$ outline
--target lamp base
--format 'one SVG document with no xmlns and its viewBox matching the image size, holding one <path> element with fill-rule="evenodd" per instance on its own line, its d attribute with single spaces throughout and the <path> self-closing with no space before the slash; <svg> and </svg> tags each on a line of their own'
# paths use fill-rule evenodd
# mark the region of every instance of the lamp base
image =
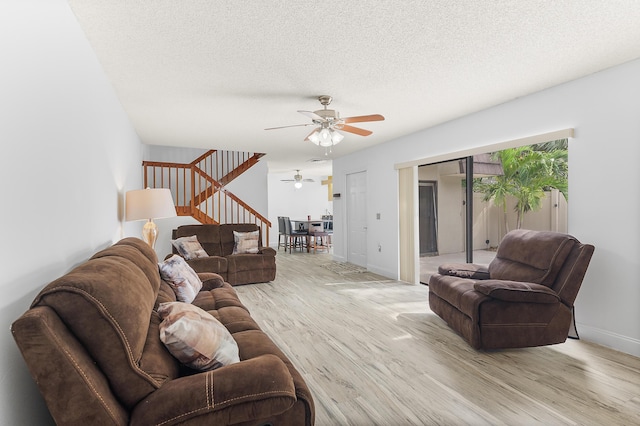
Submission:
<svg viewBox="0 0 640 426">
<path fill-rule="evenodd" d="M 153 249 L 154 249 L 158 234 L 158 229 L 156 225 L 151 218 L 147 223 L 143 226 L 142 235 L 144 241 Z"/>
</svg>

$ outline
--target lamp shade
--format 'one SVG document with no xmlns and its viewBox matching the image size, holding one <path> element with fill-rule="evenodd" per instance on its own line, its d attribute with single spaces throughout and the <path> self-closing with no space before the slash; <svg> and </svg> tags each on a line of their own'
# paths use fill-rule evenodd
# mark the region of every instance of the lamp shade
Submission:
<svg viewBox="0 0 640 426">
<path fill-rule="evenodd" d="M 158 188 L 152 189 L 148 188 L 146 189 L 129 191 L 126 193 L 125 210 L 125 216 L 127 221 L 172 217 L 177 216 L 176 210 L 174 204 L 170 190 L 165 188 Z"/>
</svg>

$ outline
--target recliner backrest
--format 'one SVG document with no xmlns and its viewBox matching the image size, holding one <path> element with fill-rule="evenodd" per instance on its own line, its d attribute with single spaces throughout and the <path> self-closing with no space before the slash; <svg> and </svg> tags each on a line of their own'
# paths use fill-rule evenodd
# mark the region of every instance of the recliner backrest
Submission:
<svg viewBox="0 0 640 426">
<path fill-rule="evenodd" d="M 172 238 L 174 239 L 196 235 L 199 243 L 207 253 L 210 256 L 224 256 L 221 242 L 220 229 L 220 225 L 197 224 L 199 225 L 182 225 L 172 231 Z M 172 250 L 174 254 L 178 254 L 177 249 L 172 245 Z"/>
<path fill-rule="evenodd" d="M 97 253 L 89 260 L 48 285 L 40 292 L 32 304 L 32 308 L 45 307 L 52 309 L 86 350 L 106 377 L 113 392 L 124 406 L 131 408 L 143 398 L 179 374 L 179 367 L 176 361 L 169 353 L 159 339 L 159 318 L 153 310 L 161 282 L 158 270 L 156 254 L 145 242 L 135 238 L 126 238 L 118 243 Z"/>
<path fill-rule="evenodd" d="M 595 249 L 594 245 L 578 243 L 577 241 L 567 258 L 563 266 L 559 272 L 552 288 L 564 303 L 568 306 L 572 306 L 576 298 L 591 259 Z"/>
<path fill-rule="evenodd" d="M 220 241 L 222 256 L 232 255 L 235 244 L 234 231 L 239 232 L 248 232 L 259 231 L 258 243 L 260 248 L 262 243 L 261 228 L 257 225 L 248 223 L 246 224 L 224 224 L 218 225 L 220 228 Z"/>
<path fill-rule="evenodd" d="M 576 239 L 566 234 L 548 231 L 535 231 L 519 229 L 507 233 L 500 244 L 496 256 L 489 266 L 490 279 L 530 282 L 552 287 L 560 271 L 572 250 L 578 243 Z"/>
</svg>

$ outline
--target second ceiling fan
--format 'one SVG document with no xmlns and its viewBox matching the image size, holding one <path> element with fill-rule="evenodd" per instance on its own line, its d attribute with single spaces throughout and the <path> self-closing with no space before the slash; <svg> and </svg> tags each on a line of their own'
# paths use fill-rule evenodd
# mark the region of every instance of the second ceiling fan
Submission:
<svg viewBox="0 0 640 426">
<path fill-rule="evenodd" d="M 353 123 L 379 121 L 385 120 L 383 116 L 379 114 L 375 114 L 360 116 L 356 116 L 341 118 L 338 111 L 326 108 L 332 102 L 332 97 L 327 95 L 317 97 L 319 101 L 325 108 L 315 111 L 298 110 L 298 112 L 310 118 L 312 122 L 310 123 L 268 128 L 264 130 L 270 130 L 293 127 L 306 126 L 312 125 L 317 126 L 304 140 L 308 140 L 317 145 L 328 148 L 340 142 L 345 137 L 338 130 L 364 136 L 372 135 L 372 131 L 349 125 Z"/>
</svg>

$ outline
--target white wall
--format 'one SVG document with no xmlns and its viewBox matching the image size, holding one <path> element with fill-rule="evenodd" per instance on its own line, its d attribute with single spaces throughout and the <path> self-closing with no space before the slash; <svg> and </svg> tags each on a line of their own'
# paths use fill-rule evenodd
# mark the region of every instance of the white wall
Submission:
<svg viewBox="0 0 640 426">
<path fill-rule="evenodd" d="M 282 179 L 292 179 L 295 172 L 290 173 L 273 173 L 268 175 L 268 189 L 269 219 L 272 224 L 270 239 L 270 246 L 276 247 L 278 242 L 278 216 L 287 216 L 293 219 L 305 219 L 310 215 L 312 219 L 320 219 L 324 215 L 333 213 L 333 201 L 328 201 L 328 185 L 322 185 L 321 181 L 327 179 L 327 176 L 320 176 L 302 173 L 304 179 L 313 179 L 315 182 L 304 182 L 302 188 L 296 190 L 292 182 L 283 182 Z"/>
<path fill-rule="evenodd" d="M 0 181 L 2 185 L 2 205 L 0 209 L 0 222 L 3 226 L 0 284 L 3 296 L 0 302 L 0 349 L 0 425 L 51 424 L 50 416 L 9 331 L 10 324 L 27 309 L 37 293 L 44 285 L 66 272 L 98 250 L 108 246 L 126 235 L 140 235 L 141 223 L 122 223 L 124 192 L 141 187 L 140 169 L 142 147 L 66 1 L 62 0 L 36 1 L 0 1 L 0 51 L 3 55 L 0 70 L 0 138 L 2 149 L 0 156 Z"/>
<path fill-rule="evenodd" d="M 397 173 L 394 164 L 480 147 L 568 128 L 575 128 L 575 138 L 569 140 L 569 232 L 582 241 L 594 244 L 596 251 L 576 302 L 578 329 L 582 338 L 640 356 L 640 288 L 638 284 L 640 195 L 632 186 L 625 197 L 618 197 L 613 189 L 640 181 L 640 168 L 636 166 L 640 153 L 640 59 L 632 62 L 470 115 L 333 161 L 334 192 L 344 192 L 345 175 L 356 169 L 376 171 L 368 174 L 369 241 L 381 240 L 386 248 L 381 257 L 374 246 L 368 246 L 368 261 L 371 270 L 387 272 L 387 277 L 398 277 Z M 338 233 L 334 238 L 334 254 L 340 259 L 346 252 L 346 242 Z M 344 220 L 343 203 L 333 203 L 336 223 Z M 383 221 L 375 221 L 372 216 L 382 210 Z M 609 216 L 610 206 L 616 206 L 616 217 Z"/>
</svg>

